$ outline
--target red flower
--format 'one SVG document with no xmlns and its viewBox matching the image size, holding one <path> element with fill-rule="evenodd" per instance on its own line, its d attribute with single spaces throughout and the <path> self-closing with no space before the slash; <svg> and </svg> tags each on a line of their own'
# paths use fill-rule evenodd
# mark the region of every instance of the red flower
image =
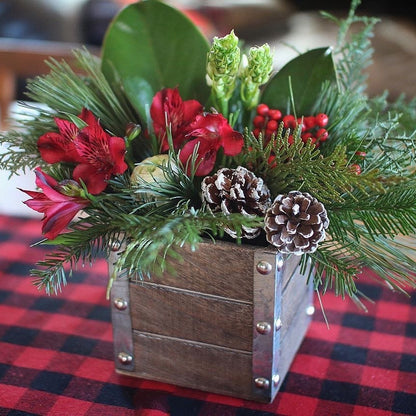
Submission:
<svg viewBox="0 0 416 416">
<path fill-rule="evenodd" d="M 171 131 L 174 148 L 178 149 L 185 140 L 188 126 L 194 119 L 196 115 L 202 113 L 203 107 L 197 100 L 191 100 L 183 101 L 179 93 L 177 88 L 173 89 L 165 88 L 158 92 L 154 97 L 150 109 L 150 113 L 153 123 L 154 132 L 161 142 L 161 151 L 167 151 L 169 148 L 167 137 L 167 126 Z"/>
<path fill-rule="evenodd" d="M 126 151 L 124 138 L 114 137 L 104 131 L 91 111 L 84 108 L 78 117 L 88 125 L 80 130 L 74 123 L 62 119 L 54 118 L 60 133 L 49 132 L 40 137 L 38 141 L 38 148 L 43 159 L 49 163 L 66 162 L 78 164 L 73 171 L 73 178 L 78 182 L 82 180 L 91 194 L 98 194 L 106 188 L 108 179 L 113 175 L 122 174 L 127 168 L 124 157 Z"/>
<path fill-rule="evenodd" d="M 53 178 L 45 173 L 39 168 L 35 169 L 36 179 L 36 185 L 41 188 L 43 192 L 39 192 L 22 190 L 32 198 L 24 202 L 28 206 L 36 211 L 44 214 L 43 220 L 42 233 L 49 239 L 54 239 L 60 234 L 79 211 L 89 205 L 89 201 L 76 195 L 80 188 L 78 184 L 73 181 L 66 181 L 59 183 Z"/>
<path fill-rule="evenodd" d="M 218 150 L 222 147 L 225 155 L 234 156 L 241 152 L 244 143 L 242 134 L 232 129 L 222 114 L 206 114 L 204 115 L 197 115 L 194 121 L 190 124 L 188 137 L 189 136 L 194 138 L 185 144 L 181 151 L 179 156 L 182 163 L 186 164 L 189 160 L 196 146 L 198 145 L 196 163 L 197 167 L 196 172 L 196 176 L 204 176 L 210 173 L 214 167 Z"/>
<path fill-rule="evenodd" d="M 54 120 L 60 133 L 53 132 L 49 132 L 43 135 L 38 139 L 37 146 L 43 160 L 51 164 L 61 162 L 77 163 L 81 161 L 81 158 L 76 149 L 74 142 L 79 133 L 78 127 L 73 123 L 64 119 L 54 118 Z M 95 118 L 90 111 L 83 109 L 79 117 L 82 120 L 88 123 Z"/>
<path fill-rule="evenodd" d="M 73 178 L 77 181 L 81 180 L 86 184 L 88 191 L 92 194 L 98 194 L 105 190 L 108 180 L 112 175 L 116 175 L 124 173 L 128 167 L 124 159 L 126 150 L 124 138 L 112 136 L 105 132 L 100 125 L 97 119 L 93 117 L 89 121 L 88 126 L 82 129 L 74 141 L 76 149 L 81 158 L 81 163 L 76 166 L 73 172 Z"/>
</svg>

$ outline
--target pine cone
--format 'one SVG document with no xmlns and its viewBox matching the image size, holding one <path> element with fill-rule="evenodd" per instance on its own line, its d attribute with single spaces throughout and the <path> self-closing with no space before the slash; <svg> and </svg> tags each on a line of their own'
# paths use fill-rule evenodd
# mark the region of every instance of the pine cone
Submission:
<svg viewBox="0 0 416 416">
<path fill-rule="evenodd" d="M 212 212 L 222 212 L 227 215 L 234 213 L 240 213 L 246 216 L 264 216 L 271 203 L 270 192 L 262 179 L 257 177 L 250 171 L 240 166 L 235 169 L 223 168 L 217 171 L 214 175 L 205 177 L 202 183 L 202 198 Z M 252 228 L 242 226 L 242 237 L 250 239 L 257 237 L 261 233 L 261 228 Z M 235 239 L 237 236 L 237 232 L 226 227 L 225 231 Z"/>
<path fill-rule="evenodd" d="M 293 253 L 297 255 L 314 252 L 318 248 L 318 243 L 325 238 L 325 229 L 329 226 L 329 221 L 326 210 L 323 204 L 309 194 L 296 191 L 292 191 L 287 195 L 278 195 L 274 200 L 272 205 L 265 215 L 265 224 L 266 238 L 268 242 L 277 247 L 280 252 L 285 253 Z"/>
</svg>

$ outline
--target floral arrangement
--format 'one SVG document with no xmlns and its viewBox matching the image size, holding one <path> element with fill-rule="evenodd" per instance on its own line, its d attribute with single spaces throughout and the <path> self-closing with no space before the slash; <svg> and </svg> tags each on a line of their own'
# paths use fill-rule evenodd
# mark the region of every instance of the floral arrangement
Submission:
<svg viewBox="0 0 416 416">
<path fill-rule="evenodd" d="M 45 104 L 36 114 L 0 138 L 9 148 L 1 157 L 0 166 L 16 174 L 21 169 L 35 169 L 37 190 L 23 190 L 29 197 L 25 204 L 43 214 L 42 229 L 45 239 L 39 243 L 51 245 L 51 253 L 32 271 L 36 285 L 53 294 L 60 290 L 76 263 L 92 262 L 98 255 L 108 256 L 115 241 L 123 245 L 115 270 L 143 277 L 164 271 L 184 243 L 195 249 L 204 238 L 272 247 L 283 255 L 297 255 L 304 267 L 310 259 L 315 265 L 312 277 L 318 294 L 332 288 L 338 296 L 349 296 L 361 304 L 356 282 L 364 266 L 374 270 L 382 283 L 404 292 L 416 286 L 415 262 L 395 237 L 413 235 L 416 225 L 415 129 L 416 102 L 403 96 L 391 103 L 388 93 L 373 98 L 366 95 L 366 68 L 371 61 L 371 38 L 377 19 L 355 15 L 359 1 L 353 0 L 347 18 L 340 20 L 325 12 L 322 17 L 339 26 L 338 44 L 301 53 L 277 72 L 273 67 L 273 57 L 269 45 L 247 48 L 234 32 L 208 42 L 193 23 L 179 11 L 157 0 L 146 0 L 127 6 L 115 17 L 106 34 L 100 58 L 91 55 L 86 48 L 74 51 L 77 70 L 64 61 L 49 60 L 50 72 L 28 82 L 28 95 L 33 101 Z"/>
</svg>

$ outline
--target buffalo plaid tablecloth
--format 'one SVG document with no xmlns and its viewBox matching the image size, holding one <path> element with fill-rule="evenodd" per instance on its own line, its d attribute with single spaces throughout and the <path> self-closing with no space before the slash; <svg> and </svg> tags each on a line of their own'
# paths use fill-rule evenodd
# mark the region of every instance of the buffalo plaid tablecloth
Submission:
<svg viewBox="0 0 416 416">
<path fill-rule="evenodd" d="M 119 375 L 114 372 L 109 302 L 105 298 L 107 275 L 106 262 L 100 258 L 92 267 L 81 265 L 61 294 L 50 298 L 35 288 L 29 273 L 35 262 L 43 258 L 48 249 L 29 246 L 40 240 L 40 220 L 34 219 L 0 216 L 0 415 L 19 416 L 27 415 L 102 416 L 111 415 L 170 416 L 270 416 L 279 415 L 322 416 L 349 415 L 360 416 L 416 415 L 416 294 L 409 297 L 394 293 L 373 283 L 370 272 L 362 276 L 361 289 L 377 302 L 368 306 L 368 313 L 361 312 L 349 299 L 343 302 L 329 293 L 322 298 L 330 326 L 328 330 L 318 303 L 314 319 L 277 397 L 272 404 L 261 404 Z"/>
</svg>

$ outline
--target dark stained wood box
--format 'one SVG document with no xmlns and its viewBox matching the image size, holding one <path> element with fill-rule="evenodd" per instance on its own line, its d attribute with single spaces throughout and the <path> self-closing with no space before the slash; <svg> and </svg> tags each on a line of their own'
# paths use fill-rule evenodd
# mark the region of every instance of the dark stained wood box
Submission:
<svg viewBox="0 0 416 416">
<path fill-rule="evenodd" d="M 308 328 L 313 312 L 313 287 L 300 272 L 299 256 L 282 256 L 271 249 L 223 242 L 217 243 L 203 242 L 194 253 L 184 247 L 182 254 L 183 262 L 175 265 L 176 275 L 155 276 L 146 281 L 134 281 L 120 275 L 113 283 L 111 298 L 116 371 L 123 374 L 256 401 L 271 402 L 275 397 Z M 109 272 L 113 271 L 112 264 L 118 255 L 115 251 L 113 258 L 109 260 Z"/>
</svg>

